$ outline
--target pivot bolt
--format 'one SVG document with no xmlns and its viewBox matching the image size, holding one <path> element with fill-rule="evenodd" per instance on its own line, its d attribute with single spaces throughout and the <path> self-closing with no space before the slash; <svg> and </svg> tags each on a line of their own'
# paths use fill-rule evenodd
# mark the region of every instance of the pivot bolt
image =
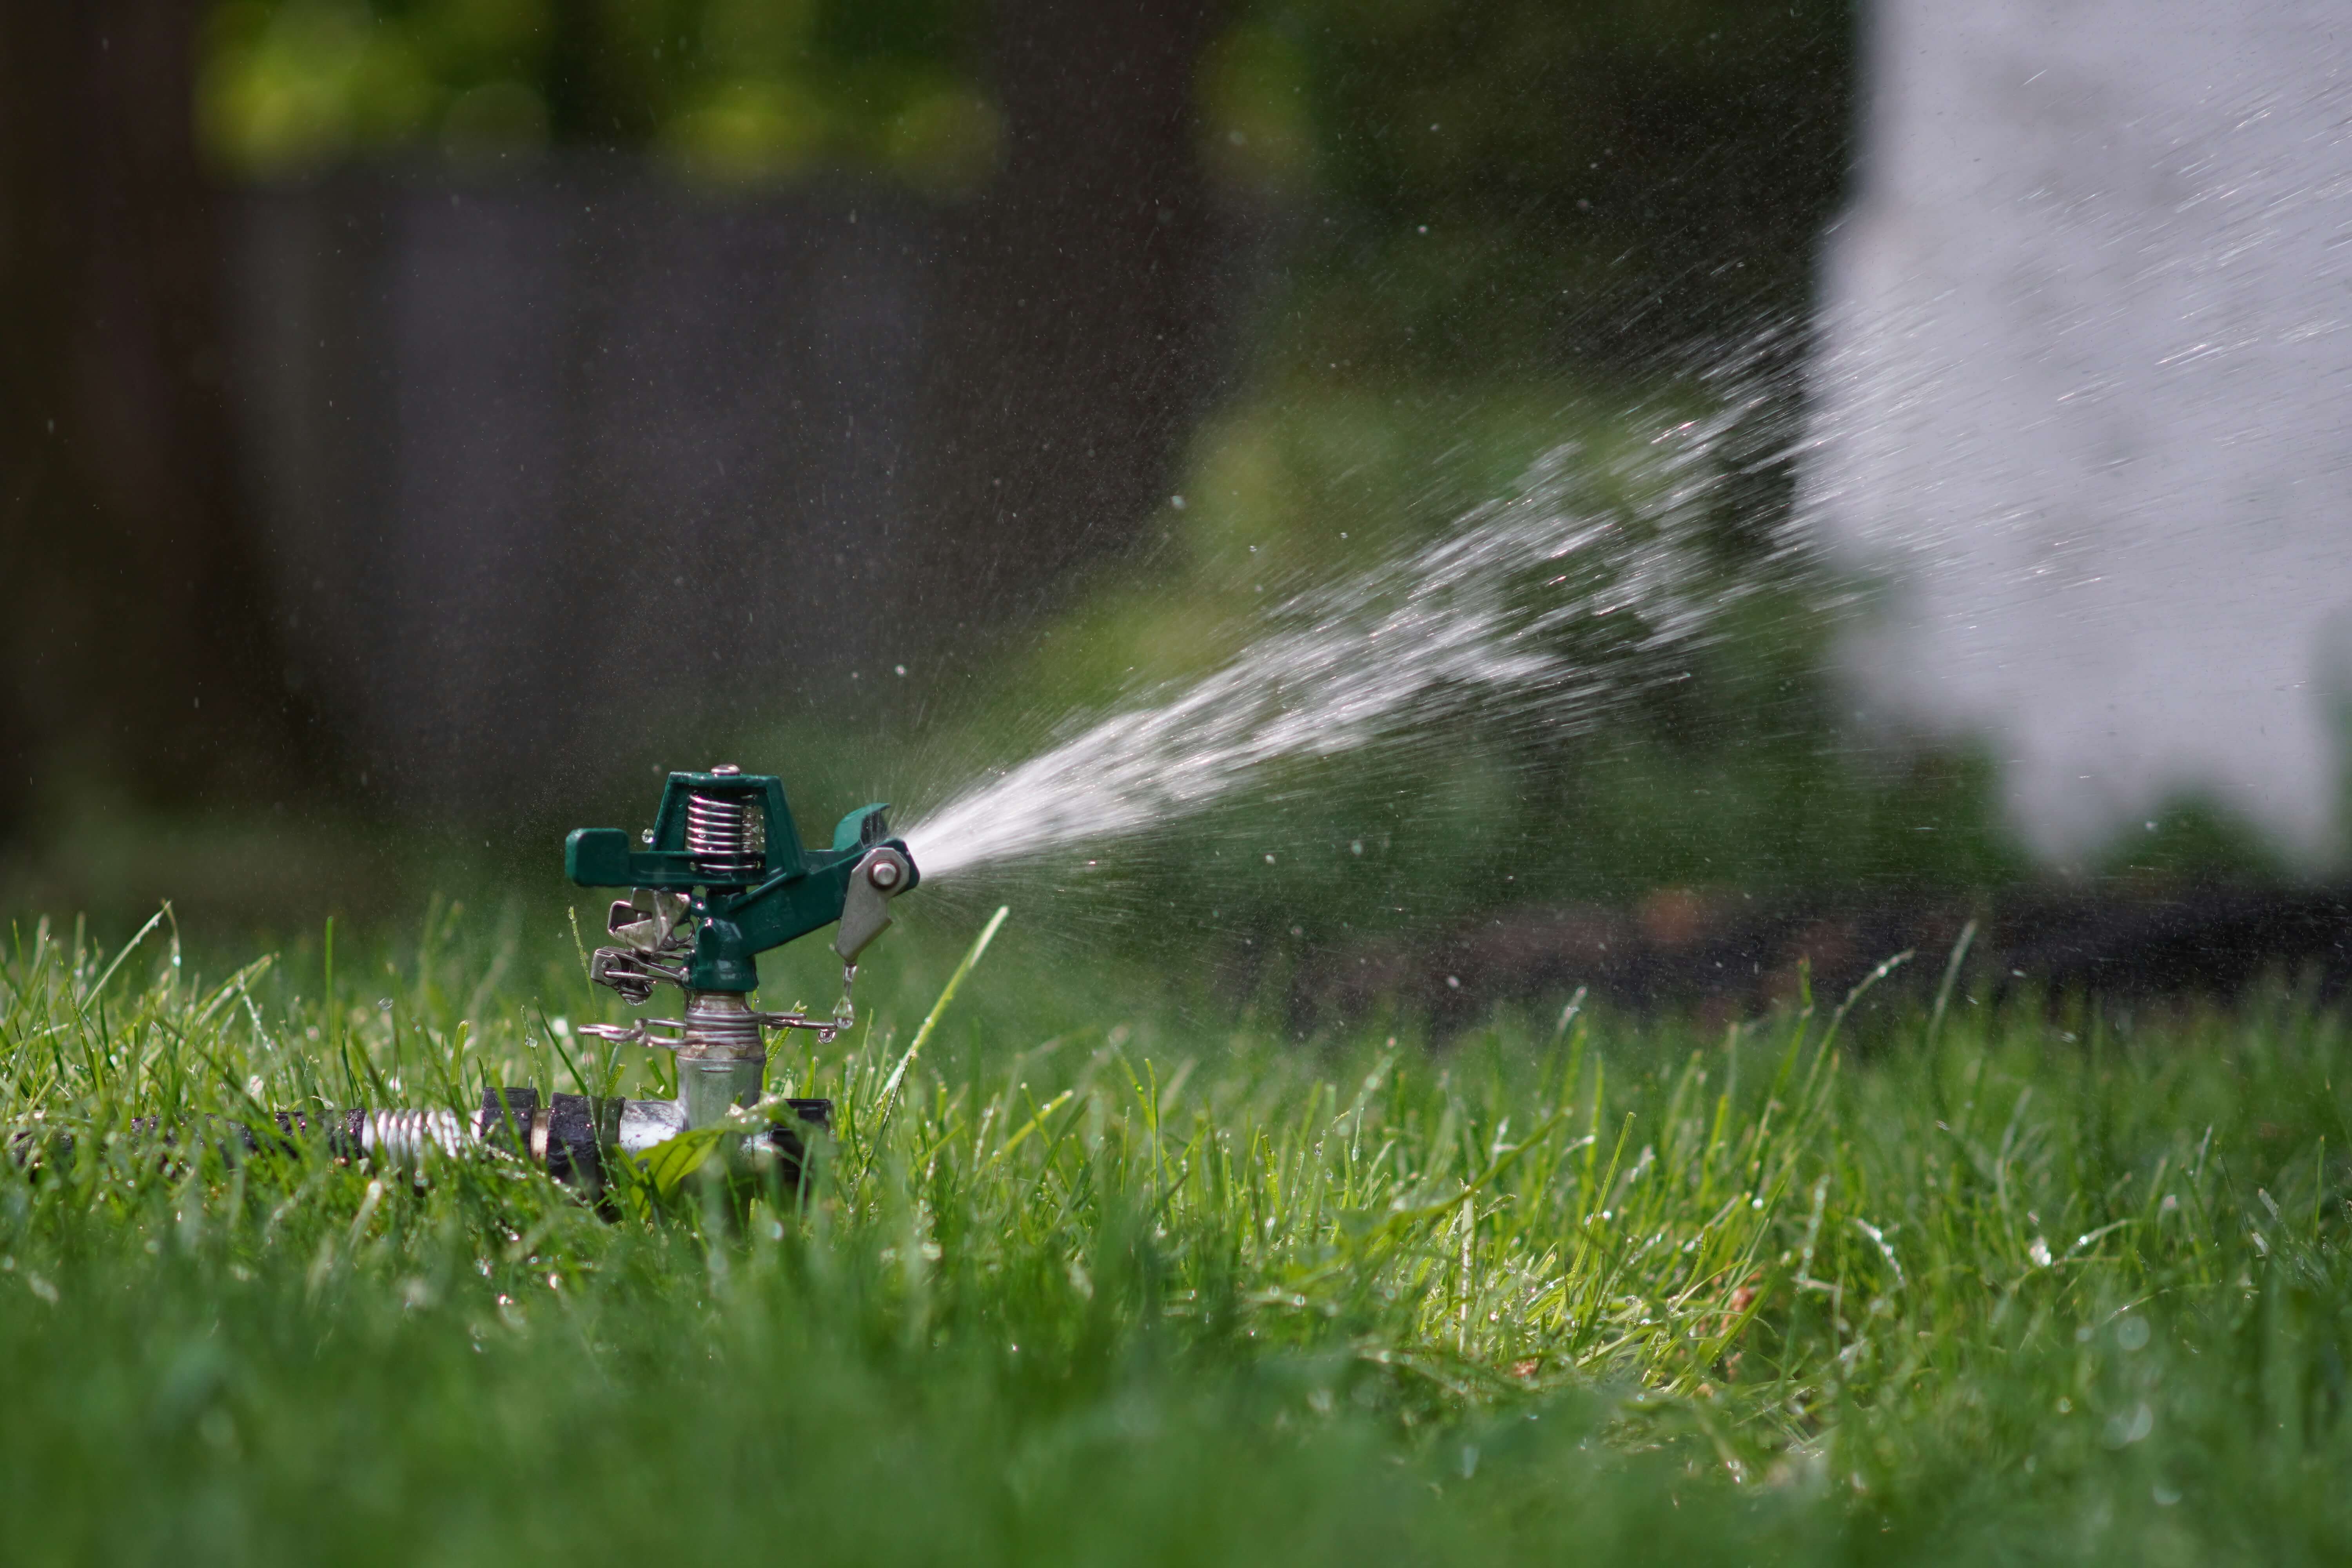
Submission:
<svg viewBox="0 0 2352 1568">
<path fill-rule="evenodd" d="M 902 874 L 900 867 L 895 858 L 877 858 L 867 872 L 868 880 L 878 889 L 887 891 L 898 884 Z"/>
</svg>

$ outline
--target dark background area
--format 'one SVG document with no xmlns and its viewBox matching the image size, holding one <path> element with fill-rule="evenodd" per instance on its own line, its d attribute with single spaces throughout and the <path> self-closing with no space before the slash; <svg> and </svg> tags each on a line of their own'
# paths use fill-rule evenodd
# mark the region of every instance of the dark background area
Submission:
<svg viewBox="0 0 2352 1568">
<path fill-rule="evenodd" d="M 878 793 L 939 795 L 1140 680 L 1199 668 L 1241 538 L 1306 575 L 1347 565 L 1328 542 L 1432 535 L 1566 437 L 1603 443 L 1737 375 L 1772 389 L 1753 428 L 1717 454 L 1721 568 L 1737 575 L 1786 515 L 1816 237 L 1841 204 L 1856 105 L 1854 18 L 1843 4 L 1291 0 L 1232 5 L 846 0 L 101 0 L 0 17 L 0 476 L 9 674 L 0 684 L 0 847 L 18 904 L 126 920 L 158 899 L 281 925 L 326 909 L 397 911 L 438 879 L 536 886 L 562 827 L 640 809 L 652 773 L 738 749 L 814 795 L 810 820 Z M 1550 930 L 1571 909 L 1635 922 L 1663 891 L 1717 910 L 1779 900 L 1768 933 L 1717 921 L 1759 978 L 1827 917 L 1863 964 L 1870 920 L 1940 931 L 1994 891 L 2043 881 L 2002 828 L 1983 758 L 1854 734 L 1822 669 L 1832 619 L 1801 582 L 1759 595 L 1737 633 L 1596 736 L 1452 734 L 1414 756 L 1287 779 L 1281 805 L 1216 816 L 1135 863 L 1097 912 L 1168 910 L 1232 949 L 1239 974 L 1297 965 L 1307 991 L 1404 941 L 1435 978 L 1466 930 Z M 2249 836 L 2191 802 L 2074 884 L 2144 900 L 2281 874 Z M 1191 867 L 1217 844 L 1347 842 L 1369 828 L 1431 851 L 1204 890 Z M 1552 959 L 1528 959 L 1494 986 L 1541 987 Z"/>
<path fill-rule="evenodd" d="M 582 772 L 629 760 L 751 703 L 818 712 L 850 669 L 928 654 L 965 660 L 1055 605 L 1086 566 L 1145 548 L 1195 420 L 1274 350 L 1433 376 L 1629 361 L 1750 310 L 1801 302 L 1810 237 L 1837 197 L 1852 50 L 1838 6 L 1551 7 L 609 4 L 102 4 L 8 22 L 8 494 L 16 638 L 5 802 L 20 828 L 88 786 L 133 810 L 346 799 L 507 824 L 577 795 Z"/>
</svg>

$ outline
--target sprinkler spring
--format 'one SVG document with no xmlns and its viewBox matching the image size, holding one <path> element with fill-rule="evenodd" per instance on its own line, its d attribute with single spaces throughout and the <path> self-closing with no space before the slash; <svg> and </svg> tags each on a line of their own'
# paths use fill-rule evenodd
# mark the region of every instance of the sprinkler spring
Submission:
<svg viewBox="0 0 2352 1568">
<path fill-rule="evenodd" d="M 741 886 L 759 876 L 764 862 L 764 823 L 755 815 L 751 799 L 740 793 L 694 789 L 688 794 L 685 846 L 696 868 L 713 885 Z M 736 776 L 740 771 L 729 763 L 713 768 L 713 776 Z"/>
</svg>

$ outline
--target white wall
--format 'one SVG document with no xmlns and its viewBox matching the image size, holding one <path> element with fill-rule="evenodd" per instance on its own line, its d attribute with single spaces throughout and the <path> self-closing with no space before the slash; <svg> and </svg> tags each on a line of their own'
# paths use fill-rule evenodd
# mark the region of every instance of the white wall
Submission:
<svg viewBox="0 0 2352 1568">
<path fill-rule="evenodd" d="M 1984 737 L 2002 761 L 2011 810 L 2031 842 L 2054 858 L 2086 853 L 2184 794 L 2200 794 L 2253 822 L 2314 868 L 2340 840 L 2339 709 L 2352 668 L 2352 6 L 2340 0 L 1879 0 L 1868 16 L 1862 155 L 1853 205 L 1830 237 L 1808 498 L 1837 553 L 1885 583 L 1885 596 L 1845 650 L 1858 707 L 1904 725 Z"/>
</svg>

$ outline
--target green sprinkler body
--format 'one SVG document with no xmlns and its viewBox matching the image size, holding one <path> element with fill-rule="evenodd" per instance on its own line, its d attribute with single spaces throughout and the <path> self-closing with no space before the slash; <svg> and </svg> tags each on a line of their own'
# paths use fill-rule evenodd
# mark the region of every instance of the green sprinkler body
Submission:
<svg viewBox="0 0 2352 1568">
<path fill-rule="evenodd" d="M 889 837 L 883 805 L 866 805 L 841 820 L 828 851 L 802 847 L 780 779 L 719 765 L 707 773 L 670 773 L 654 824 L 635 845 L 621 828 L 582 828 L 567 836 L 565 872 L 579 886 L 632 889 L 631 898 L 614 902 L 606 924 L 617 943 L 596 951 L 590 976 L 635 1005 L 646 1001 L 657 984 L 676 984 L 684 994 L 684 1017 L 619 1026 L 584 1026 L 582 1031 L 612 1041 L 673 1050 L 679 1065 L 678 1125 L 683 1129 L 715 1124 L 731 1106 L 755 1102 L 763 1081 L 768 1029 L 810 1029 L 827 1040 L 854 1020 L 849 1000 L 858 953 L 890 923 L 887 903 L 918 884 L 919 876 L 904 842 Z M 758 984 L 756 955 L 829 925 L 837 926 L 834 947 L 845 964 L 843 1001 L 829 1017 L 757 1011 L 747 1000 Z"/>
<path fill-rule="evenodd" d="M 845 919 L 863 872 L 875 891 L 888 899 L 915 886 L 919 879 L 904 842 L 888 837 L 885 804 L 867 805 L 841 819 L 829 851 L 808 851 L 801 846 L 780 779 L 722 768 L 708 773 L 670 773 L 655 821 L 637 848 L 621 828 L 575 828 L 565 843 L 565 875 L 583 888 L 630 888 L 646 895 L 684 896 L 700 922 L 685 983 L 696 991 L 749 993 L 757 987 L 755 955 Z M 614 906 L 614 931 L 623 929 L 622 911 L 652 907 L 649 897 Z M 903 870 L 885 870 L 878 884 L 872 874 L 894 859 Z"/>
</svg>

